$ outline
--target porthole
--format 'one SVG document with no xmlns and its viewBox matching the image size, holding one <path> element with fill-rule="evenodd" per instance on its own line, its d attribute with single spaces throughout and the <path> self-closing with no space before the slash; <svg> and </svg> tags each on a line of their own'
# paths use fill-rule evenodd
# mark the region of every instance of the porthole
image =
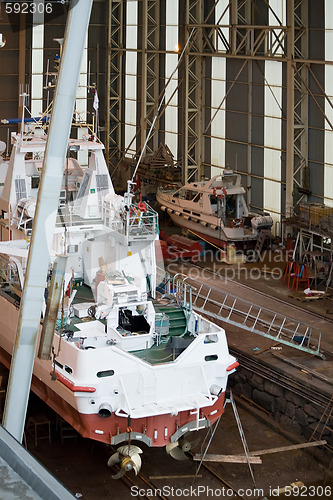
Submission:
<svg viewBox="0 0 333 500">
<path fill-rule="evenodd" d="M 105 370 L 103 371 L 97 372 L 97 377 L 100 378 L 112 376 L 114 375 L 114 370 Z"/>
<path fill-rule="evenodd" d="M 208 355 L 204 357 L 205 361 L 216 361 L 218 359 L 218 355 L 214 354 L 216 355 Z"/>
</svg>

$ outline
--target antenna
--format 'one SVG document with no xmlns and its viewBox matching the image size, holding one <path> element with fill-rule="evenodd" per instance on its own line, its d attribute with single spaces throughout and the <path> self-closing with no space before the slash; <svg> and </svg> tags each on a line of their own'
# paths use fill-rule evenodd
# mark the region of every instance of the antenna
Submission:
<svg viewBox="0 0 333 500">
<path fill-rule="evenodd" d="M 10 156 L 9 155 L 9 144 L 10 134 L 10 130 L 8 126 L 7 133 L 7 142 L 6 157 Z"/>
<path fill-rule="evenodd" d="M 88 64 L 88 70 L 87 87 L 87 93 L 91 92 L 90 91 L 90 85 L 91 69 L 91 62 L 89 59 Z"/>
<path fill-rule="evenodd" d="M 20 134 L 21 138 L 21 142 L 23 142 L 24 128 L 24 124 L 25 106 L 25 99 L 27 95 L 26 91 L 19 95 L 22 99 L 22 110 L 21 127 Z"/>
<path fill-rule="evenodd" d="M 48 88 L 48 84 L 49 68 L 49 59 L 47 59 L 46 77 L 45 84 L 45 88 Z"/>
</svg>

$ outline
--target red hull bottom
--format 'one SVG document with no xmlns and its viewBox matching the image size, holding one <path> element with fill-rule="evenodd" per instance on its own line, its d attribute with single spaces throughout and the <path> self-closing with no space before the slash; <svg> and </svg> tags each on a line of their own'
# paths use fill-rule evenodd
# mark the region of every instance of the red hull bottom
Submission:
<svg viewBox="0 0 333 500">
<path fill-rule="evenodd" d="M 234 241 L 234 242 L 222 240 L 222 239 L 212 237 L 198 231 L 194 231 L 190 230 L 190 232 L 199 238 L 212 244 L 224 250 L 228 247 L 226 246 L 232 243 L 235 244 L 236 248 L 240 250 L 244 250 L 253 249 L 255 245 L 256 241 L 255 240 L 241 241 Z M 187 227 L 179 224 L 179 226 L 186 230 L 188 229 Z"/>
<path fill-rule="evenodd" d="M 128 418 L 117 416 L 113 413 L 107 418 L 101 417 L 97 412 L 94 414 L 84 414 L 80 413 L 62 398 L 50 387 L 33 375 L 31 390 L 58 414 L 63 418 L 83 437 L 88 438 L 109 444 L 125 441 L 129 431 L 131 432 L 131 439 L 135 439 L 135 433 L 144 437 L 140 439 L 151 446 L 162 447 L 169 443 L 172 436 L 181 428 L 195 422 L 197 417 L 196 412 L 188 411 L 179 412 L 177 416 L 168 414 L 128 420 Z M 225 394 L 223 393 L 213 406 L 201 409 L 199 417 L 201 419 L 205 418 L 212 424 L 224 413 L 224 406 Z M 10 356 L 2 349 L 0 349 L 0 359 L 9 369 L 10 363 Z M 60 382 L 54 381 L 55 384 Z"/>
</svg>

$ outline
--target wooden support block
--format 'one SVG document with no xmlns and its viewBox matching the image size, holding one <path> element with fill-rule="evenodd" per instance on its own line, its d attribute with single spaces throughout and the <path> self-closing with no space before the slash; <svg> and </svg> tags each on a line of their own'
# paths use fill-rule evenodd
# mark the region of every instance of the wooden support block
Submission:
<svg viewBox="0 0 333 500">
<path fill-rule="evenodd" d="M 179 479 L 184 479 L 191 478 L 189 479 L 196 478 L 202 478 L 202 475 L 191 474 L 189 475 L 171 475 L 153 476 L 149 476 L 149 480 L 161 480 L 172 479 L 170 480 Z"/>
<path fill-rule="evenodd" d="M 253 456 L 269 454 L 294 450 L 298 449 L 311 447 L 324 445 L 328 443 L 324 440 L 320 440 L 322 441 L 316 441 L 304 443 L 275 448 L 263 450 L 254 451 L 249 453 L 250 456 Z"/>
<path fill-rule="evenodd" d="M 260 457 L 253 456 L 249 456 L 248 458 L 244 455 L 228 455 L 210 454 L 206 454 L 202 461 L 216 462 L 237 463 L 241 463 L 248 464 L 246 463 L 255 464 L 262 464 Z M 203 456 L 197 454 L 193 456 L 193 461 L 201 461 Z"/>
</svg>

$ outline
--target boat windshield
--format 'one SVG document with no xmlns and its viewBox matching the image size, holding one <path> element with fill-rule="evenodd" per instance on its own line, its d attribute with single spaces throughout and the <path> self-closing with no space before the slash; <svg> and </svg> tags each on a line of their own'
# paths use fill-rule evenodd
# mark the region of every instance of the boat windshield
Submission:
<svg viewBox="0 0 333 500">
<path fill-rule="evenodd" d="M 181 188 L 175 193 L 174 193 L 173 197 L 176 198 L 183 199 L 189 201 L 198 202 L 202 193 L 200 193 L 197 191 Z"/>
</svg>

